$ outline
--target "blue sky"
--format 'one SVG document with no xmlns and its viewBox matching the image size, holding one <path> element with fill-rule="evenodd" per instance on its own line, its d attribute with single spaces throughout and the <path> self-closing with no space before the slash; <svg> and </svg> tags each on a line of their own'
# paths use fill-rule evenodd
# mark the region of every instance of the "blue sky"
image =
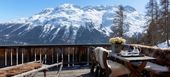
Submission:
<svg viewBox="0 0 170 77">
<path fill-rule="evenodd" d="M 145 12 L 145 7 L 146 3 L 150 0 L 0 0 L 0 21 L 6 21 L 11 19 L 15 19 L 23 17 L 28 17 L 33 15 L 37 13 L 46 8 L 55 8 L 55 7 L 65 3 L 69 3 L 82 6 L 93 5 L 93 6 L 98 5 L 117 5 L 121 4 L 124 5 L 128 5 L 132 6 L 138 10 L 140 12 Z"/>
</svg>

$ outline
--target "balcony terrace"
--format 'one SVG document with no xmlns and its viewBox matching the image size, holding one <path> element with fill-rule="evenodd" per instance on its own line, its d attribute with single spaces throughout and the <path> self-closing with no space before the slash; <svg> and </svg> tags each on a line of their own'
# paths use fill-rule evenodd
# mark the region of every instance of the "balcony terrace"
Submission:
<svg viewBox="0 0 170 77">
<path fill-rule="evenodd" d="M 110 44 L 81 44 L 77 45 L 18 45 L 4 46 L 0 46 L 0 68 L 7 68 L 12 66 L 21 65 L 25 63 L 36 61 L 39 61 L 45 65 L 51 65 L 57 63 L 62 62 L 63 67 L 61 71 L 60 70 L 60 66 L 49 66 L 51 67 L 47 73 L 46 72 L 47 77 L 55 77 L 58 71 L 60 71 L 59 77 L 94 77 L 94 75 L 90 74 L 90 67 L 92 62 L 90 58 L 90 55 L 92 51 L 92 48 L 90 47 L 99 47 L 97 46 L 103 47 L 107 49 L 110 49 Z M 137 47 L 135 46 L 140 47 L 142 53 L 148 56 L 152 56 L 152 57 L 156 58 L 156 61 L 152 62 L 157 64 L 158 68 L 154 66 L 153 70 L 151 67 L 149 70 L 150 73 L 154 72 L 154 75 L 152 76 L 144 76 L 147 77 L 169 77 L 170 73 L 170 71 L 169 69 L 165 70 L 159 68 L 170 68 L 169 60 L 170 62 L 169 56 L 170 52 L 169 54 L 170 49 L 163 49 L 155 48 L 148 46 L 139 45 L 129 44 L 128 46 Z M 40 77 L 44 76 L 44 74 L 42 70 L 34 75 L 36 77 Z M 127 47 L 123 45 L 122 45 L 121 44 L 120 48 Z M 155 72 L 155 67 L 156 69 L 156 75 Z"/>
<path fill-rule="evenodd" d="M 13 66 L 17 65 L 27 63 L 27 62 L 38 61 L 42 62 L 44 64 L 48 64 L 48 65 L 56 63 L 63 61 L 63 67 L 61 72 L 60 73 L 60 77 L 79 77 L 81 76 L 86 77 L 90 77 L 94 75 L 90 75 L 90 66 L 91 62 L 90 58 L 90 54 L 92 50 L 89 48 L 94 47 L 100 46 L 103 47 L 108 48 L 111 46 L 108 44 L 88 44 L 82 45 L 84 44 L 81 44 L 77 45 L 18 45 L 4 46 L 0 46 L 0 68 Z M 58 70 L 59 67 L 54 67 L 49 70 L 52 70 L 47 72 L 47 77 L 54 76 Z M 43 75 L 43 73 L 41 72 L 36 75 L 38 77 L 42 77 Z"/>
</svg>

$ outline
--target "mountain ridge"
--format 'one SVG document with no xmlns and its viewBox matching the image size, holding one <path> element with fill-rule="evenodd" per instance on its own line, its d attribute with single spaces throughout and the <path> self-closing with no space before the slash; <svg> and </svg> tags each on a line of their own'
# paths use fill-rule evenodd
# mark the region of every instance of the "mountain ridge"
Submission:
<svg viewBox="0 0 170 77">
<path fill-rule="evenodd" d="M 115 12 L 117 9 L 118 11 L 117 6 L 89 6 L 81 7 L 76 5 L 70 4 L 64 4 L 54 8 L 48 8 L 30 17 L 24 18 L 14 21 L 6 23 L 0 23 L 0 30 L 1 34 L 0 39 L 1 44 L 4 40 L 11 41 L 15 41 L 16 43 L 27 44 L 58 44 L 62 43 L 66 44 L 81 43 L 103 43 L 108 42 L 109 37 L 111 37 L 111 33 L 115 33 L 109 28 L 112 27 L 116 28 L 113 22 L 114 16 L 115 16 Z M 146 29 L 147 28 L 145 24 L 145 16 L 141 14 L 138 13 L 134 8 L 129 6 L 125 6 L 125 11 L 124 11 L 127 17 L 125 21 L 126 25 L 124 25 L 124 36 L 128 37 L 132 37 L 137 34 L 143 34 Z"/>
</svg>

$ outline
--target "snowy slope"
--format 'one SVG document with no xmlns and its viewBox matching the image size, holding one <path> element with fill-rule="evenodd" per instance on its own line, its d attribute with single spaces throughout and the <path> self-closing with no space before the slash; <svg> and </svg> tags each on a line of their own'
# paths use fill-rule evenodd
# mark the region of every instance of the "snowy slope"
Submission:
<svg viewBox="0 0 170 77">
<path fill-rule="evenodd" d="M 159 48 L 169 48 L 167 44 L 167 41 L 164 42 L 157 45 Z M 170 43 L 170 40 L 169 41 Z"/>
<path fill-rule="evenodd" d="M 63 41 L 64 42 L 69 43 L 81 43 L 81 41 L 88 42 L 86 43 L 91 42 L 93 43 L 93 41 L 97 43 L 100 42 L 107 42 L 108 37 L 110 37 L 110 33 L 114 33 L 115 32 L 110 29 L 111 26 L 114 26 L 113 20 L 115 15 L 115 11 L 117 11 L 118 10 L 116 6 L 90 6 L 82 7 L 70 4 L 64 4 L 54 8 L 48 8 L 43 10 L 39 13 L 27 18 L 23 18 L 5 23 L 1 23 L 0 26 L 1 27 L 0 32 L 2 32 L 1 37 L 4 37 L 1 39 L 9 40 L 7 39 L 12 40 L 8 36 L 12 35 L 10 36 L 17 39 L 21 39 L 16 41 L 18 41 L 23 40 L 20 42 L 30 42 L 27 40 L 36 39 L 41 39 L 40 42 L 47 43 L 55 43 L 53 42 L 61 43 L 56 41 Z M 142 33 L 146 30 L 145 19 L 144 15 L 138 13 L 134 8 L 129 6 L 125 6 L 125 13 L 127 17 L 125 21 L 128 25 L 124 25 L 124 28 L 125 36 L 130 37 L 137 33 Z M 37 32 L 34 39 L 34 37 L 30 37 L 27 39 L 22 37 L 32 35 L 30 34 L 35 32 Z M 77 41 L 84 38 L 81 34 L 89 36 L 91 36 L 91 39 L 85 39 L 78 42 Z M 96 36 L 94 39 L 99 38 L 97 42 L 93 40 L 93 34 L 94 36 L 96 32 Z M 83 32 L 79 31 L 81 30 L 85 31 Z M 6 25 L 6 27 L 3 26 Z"/>
</svg>

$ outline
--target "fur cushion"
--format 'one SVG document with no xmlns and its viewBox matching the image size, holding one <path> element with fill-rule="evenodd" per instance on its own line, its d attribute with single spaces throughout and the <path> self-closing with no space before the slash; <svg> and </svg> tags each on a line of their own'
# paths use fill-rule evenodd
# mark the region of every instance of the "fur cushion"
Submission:
<svg viewBox="0 0 170 77">
<path fill-rule="evenodd" d="M 106 48 L 100 47 L 96 47 L 94 51 L 95 52 L 96 60 L 100 65 L 103 69 L 105 68 L 103 62 L 103 52 L 108 52 L 109 53 L 111 51 L 104 49 Z"/>
</svg>

